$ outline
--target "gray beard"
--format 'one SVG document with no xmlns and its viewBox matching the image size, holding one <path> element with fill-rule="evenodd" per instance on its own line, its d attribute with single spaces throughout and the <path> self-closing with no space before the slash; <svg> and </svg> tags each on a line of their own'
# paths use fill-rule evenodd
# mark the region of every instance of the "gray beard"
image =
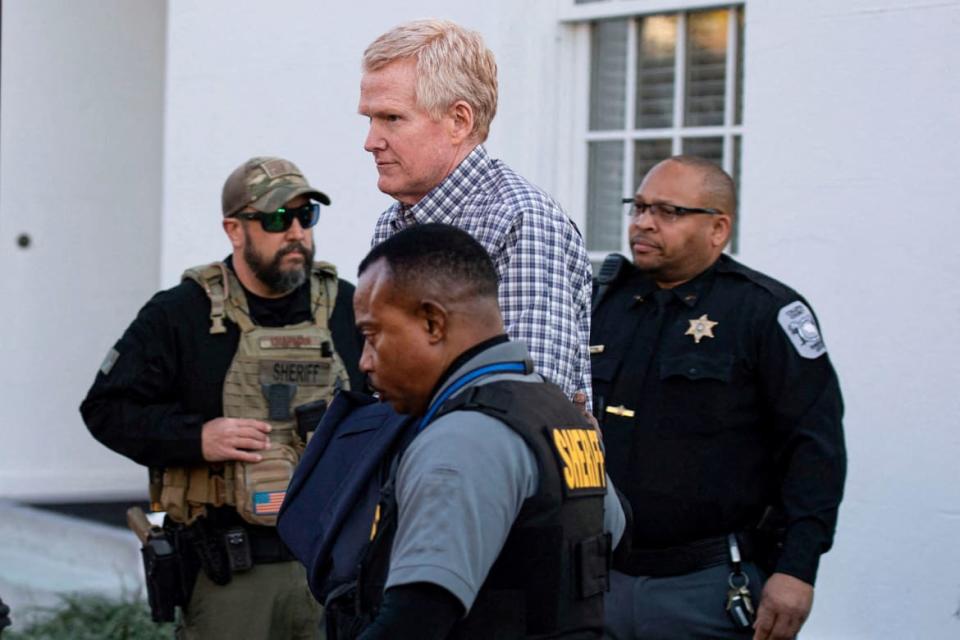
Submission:
<svg viewBox="0 0 960 640">
<path fill-rule="evenodd" d="M 313 248 L 308 249 L 301 243 L 292 244 L 279 250 L 272 260 L 267 262 L 260 253 L 256 252 L 248 238 L 243 251 L 244 259 L 255 275 L 271 292 L 280 295 L 289 293 L 301 286 L 306 280 L 313 261 L 314 253 Z M 283 258 L 293 252 L 298 252 L 304 257 L 304 266 L 285 270 L 281 268 Z"/>
</svg>

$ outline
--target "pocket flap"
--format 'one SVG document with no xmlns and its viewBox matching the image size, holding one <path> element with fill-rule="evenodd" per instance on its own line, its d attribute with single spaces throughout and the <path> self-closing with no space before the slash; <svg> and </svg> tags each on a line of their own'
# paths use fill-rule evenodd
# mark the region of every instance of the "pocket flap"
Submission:
<svg viewBox="0 0 960 640">
<path fill-rule="evenodd" d="M 708 355 L 692 353 L 662 358 L 660 364 L 660 378 L 664 379 L 674 376 L 680 376 L 692 380 L 711 379 L 729 382 L 731 378 L 731 374 L 734 358 L 732 354 L 712 354 Z"/>
<path fill-rule="evenodd" d="M 602 382 L 613 382 L 620 365 L 620 358 L 611 354 L 596 354 L 591 357 L 591 372 L 593 379 Z"/>
<path fill-rule="evenodd" d="M 604 533 L 588 539 L 580 541 L 575 544 L 575 557 L 577 582 L 576 586 L 578 599 L 587 599 L 610 590 L 609 574 L 612 558 L 612 538 L 610 533 Z"/>
</svg>

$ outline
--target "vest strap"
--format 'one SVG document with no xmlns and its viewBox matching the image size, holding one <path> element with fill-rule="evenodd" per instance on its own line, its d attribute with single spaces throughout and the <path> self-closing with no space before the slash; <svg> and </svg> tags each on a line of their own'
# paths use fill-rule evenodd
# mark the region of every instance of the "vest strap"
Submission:
<svg viewBox="0 0 960 640">
<path fill-rule="evenodd" d="M 191 268 L 185 271 L 182 278 L 193 280 L 202 286 L 210 301 L 211 334 L 221 334 L 226 332 L 224 321 L 225 316 L 235 322 L 243 332 L 250 332 L 256 327 L 250 317 L 249 307 L 242 287 L 233 272 L 222 261 Z M 338 290 L 337 272 L 335 266 L 326 262 L 315 262 L 311 267 L 310 273 L 311 287 L 311 312 L 315 325 L 322 328 L 328 328 L 329 319 L 332 314 Z"/>
<path fill-rule="evenodd" d="M 338 281 L 336 268 L 332 264 L 324 262 L 314 262 L 311 272 L 311 315 L 313 316 L 315 325 L 322 328 L 328 328 L 329 319 L 332 315 L 338 291 Z"/>
<path fill-rule="evenodd" d="M 230 304 L 227 310 L 227 316 L 238 325 L 242 332 L 247 333 L 254 330 L 255 326 L 251 318 L 248 303 L 243 288 L 233 272 L 227 269 L 223 263 L 219 263 L 223 266 L 227 278 L 231 283 L 227 298 Z"/>
<path fill-rule="evenodd" d="M 484 385 L 477 385 L 465 391 L 445 403 L 438 412 L 437 417 L 459 410 L 480 410 L 487 409 L 503 415 L 507 415 L 513 403 L 513 395 L 507 387 Z"/>
</svg>

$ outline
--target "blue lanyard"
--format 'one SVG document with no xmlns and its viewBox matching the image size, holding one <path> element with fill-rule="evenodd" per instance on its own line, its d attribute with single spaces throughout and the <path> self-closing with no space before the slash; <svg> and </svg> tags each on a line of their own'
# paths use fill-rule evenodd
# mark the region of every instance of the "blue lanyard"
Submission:
<svg viewBox="0 0 960 640">
<path fill-rule="evenodd" d="M 517 361 L 492 364 L 477 368 L 459 377 L 443 391 L 429 407 L 426 413 L 417 426 L 416 431 L 420 432 L 432 419 L 441 406 L 455 393 L 471 382 L 481 377 L 495 373 L 508 372 L 525 373 L 526 369 L 525 363 Z"/>
</svg>

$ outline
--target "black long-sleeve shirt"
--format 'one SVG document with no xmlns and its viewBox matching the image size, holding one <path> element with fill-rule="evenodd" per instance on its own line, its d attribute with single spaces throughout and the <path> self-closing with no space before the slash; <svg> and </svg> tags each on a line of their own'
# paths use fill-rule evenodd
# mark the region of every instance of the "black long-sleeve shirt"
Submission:
<svg viewBox="0 0 960 640">
<path fill-rule="evenodd" d="M 102 444 L 140 464 L 153 467 L 183 466 L 203 463 L 200 434 L 203 423 L 223 415 L 222 399 L 224 378 L 237 349 L 240 331 L 234 323 L 226 321 L 226 334 L 210 334 L 210 299 L 197 283 L 187 280 L 172 288 L 158 293 L 145 305 L 114 347 L 116 355 L 105 361 L 80 409 L 88 429 Z M 340 279 L 334 308 L 329 322 L 335 349 L 345 363 L 352 389 L 362 389 L 363 377 L 358 368 L 363 339 L 355 328 L 352 301 L 354 286 Z M 277 327 L 311 320 L 309 279 L 299 288 L 283 298 L 265 299 L 245 291 L 253 321 L 260 326 Z"/>
<path fill-rule="evenodd" d="M 831 547 L 845 474 L 846 460 L 841 420 L 843 408 L 838 381 L 809 306 L 795 291 L 723 255 L 713 266 L 691 281 L 669 290 L 660 290 L 653 281 L 628 265 L 594 313 L 591 337 L 595 408 L 604 433 L 609 475 L 630 501 L 634 514 L 634 546 L 658 548 L 748 529 L 757 524 L 766 506 L 777 506 L 786 516 L 784 547 L 775 569 L 814 584 L 820 555 Z"/>
</svg>

